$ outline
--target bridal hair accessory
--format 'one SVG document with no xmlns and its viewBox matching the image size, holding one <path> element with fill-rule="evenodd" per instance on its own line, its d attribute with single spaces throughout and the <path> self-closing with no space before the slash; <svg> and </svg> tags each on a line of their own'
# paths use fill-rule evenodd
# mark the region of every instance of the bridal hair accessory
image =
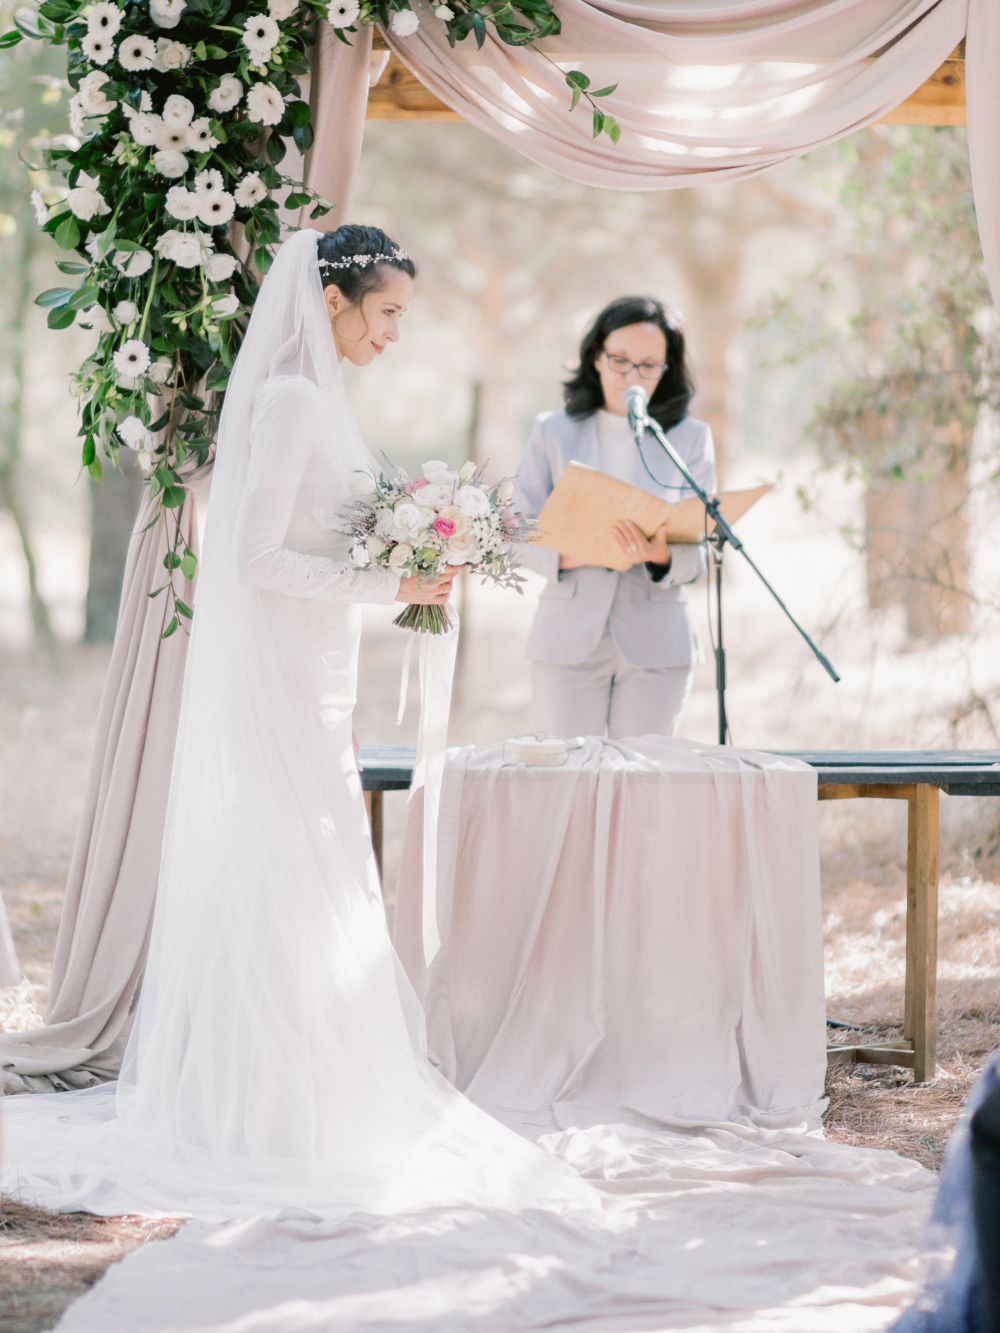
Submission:
<svg viewBox="0 0 1000 1333">
<path fill-rule="evenodd" d="M 365 268 L 370 264 L 385 261 L 393 261 L 400 262 L 408 260 L 409 256 L 404 250 L 394 247 L 390 254 L 376 254 L 366 253 L 349 256 L 341 260 L 333 261 L 323 258 L 317 260 L 319 268 L 338 269 L 344 269 L 354 266 Z"/>
</svg>

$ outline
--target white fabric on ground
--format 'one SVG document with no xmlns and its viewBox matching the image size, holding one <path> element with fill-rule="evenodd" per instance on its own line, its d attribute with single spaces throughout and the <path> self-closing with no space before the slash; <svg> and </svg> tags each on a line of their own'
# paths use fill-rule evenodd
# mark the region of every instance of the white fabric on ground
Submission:
<svg viewBox="0 0 1000 1333">
<path fill-rule="evenodd" d="M 21 972 L 14 943 L 2 897 L 0 895 L 0 987 L 14 986 L 21 981 Z"/>
</svg>

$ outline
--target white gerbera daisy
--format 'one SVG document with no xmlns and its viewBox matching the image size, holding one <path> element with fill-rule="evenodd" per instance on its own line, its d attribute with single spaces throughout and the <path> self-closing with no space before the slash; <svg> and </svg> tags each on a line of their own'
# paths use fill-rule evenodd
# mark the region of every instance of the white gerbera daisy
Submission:
<svg viewBox="0 0 1000 1333">
<path fill-rule="evenodd" d="M 268 82 L 261 82 L 253 85 L 247 95 L 247 112 L 250 122 L 271 125 L 278 124 L 284 113 L 284 102 L 282 96 L 274 85 Z"/>
<path fill-rule="evenodd" d="M 91 8 L 87 19 L 89 35 L 101 35 L 111 39 L 120 29 L 123 19 L 123 15 L 117 4 L 113 3 L 109 0 L 101 0 Z"/>
<path fill-rule="evenodd" d="M 194 188 L 198 195 L 205 197 L 218 194 L 224 192 L 225 183 L 222 174 L 217 170 L 211 169 L 200 172 L 194 179 Z"/>
<path fill-rule="evenodd" d="M 108 63 L 114 53 L 114 46 L 111 37 L 100 33 L 89 33 L 82 39 L 81 46 L 83 51 L 92 62 L 102 66 Z"/>
<path fill-rule="evenodd" d="M 225 112 L 234 108 L 241 101 L 243 94 L 243 86 L 240 80 L 232 75 L 225 75 L 218 86 L 210 95 L 208 99 L 209 108 L 217 112 Z"/>
<path fill-rule="evenodd" d="M 329 8 L 330 23 L 337 28 L 345 28 L 350 26 L 358 19 L 360 12 L 360 5 L 357 0 L 338 0 Z"/>
<path fill-rule="evenodd" d="M 118 58 L 123 68 L 130 72 L 142 72 L 153 68 L 156 57 L 156 48 L 151 38 L 136 34 L 126 37 L 118 46 Z M 123 102 L 123 108 L 127 105 Z"/>
<path fill-rule="evenodd" d="M 218 141 L 212 133 L 210 120 L 206 117 L 202 117 L 193 121 L 189 127 L 189 138 L 192 151 L 201 152 L 206 152 L 218 146 Z"/>
<path fill-rule="evenodd" d="M 182 153 L 188 151 L 191 146 L 188 127 L 168 124 L 163 124 L 156 139 L 156 147 L 162 149 L 171 149 Z"/>
<path fill-rule="evenodd" d="M 224 191 L 217 193 L 197 196 L 198 208 L 198 217 L 206 226 L 218 226 L 227 224 L 233 218 L 235 211 L 235 202 L 233 197 L 230 193 Z"/>
<path fill-rule="evenodd" d="M 234 193 L 236 203 L 242 208 L 252 208 L 267 196 L 267 190 L 257 172 L 245 173 L 238 184 Z"/>
<path fill-rule="evenodd" d="M 167 192 L 165 202 L 166 211 L 175 219 L 183 221 L 191 220 L 198 216 L 199 201 L 197 196 L 182 186 L 173 186 Z"/>
<path fill-rule="evenodd" d="M 280 35 L 280 30 L 276 21 L 271 17 L 264 15 L 257 15 L 247 19 L 244 24 L 245 30 L 242 41 L 257 64 L 265 62 L 278 42 Z"/>
<path fill-rule="evenodd" d="M 167 98 L 162 111 L 162 117 L 165 124 L 184 126 L 190 125 L 194 116 L 194 105 L 190 100 L 175 93 Z"/>
<path fill-rule="evenodd" d="M 113 355 L 113 360 L 115 367 L 120 374 L 137 377 L 145 373 L 149 366 L 151 361 L 149 349 L 146 344 L 138 339 L 128 339 Z"/>
</svg>

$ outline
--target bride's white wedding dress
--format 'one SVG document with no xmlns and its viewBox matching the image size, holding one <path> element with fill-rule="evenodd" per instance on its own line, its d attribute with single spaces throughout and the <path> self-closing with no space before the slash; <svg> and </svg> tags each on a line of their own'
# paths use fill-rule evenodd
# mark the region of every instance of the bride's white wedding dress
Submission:
<svg viewBox="0 0 1000 1333">
<path fill-rule="evenodd" d="M 456 1092 L 425 1059 L 423 1012 L 389 942 L 352 742 L 361 602 L 392 602 L 400 581 L 386 570 L 352 568 L 335 523 L 362 470 L 372 469 L 344 389 L 316 265 L 316 233 L 305 231 L 285 242 L 259 296 L 223 411 L 171 786 L 156 908 L 138 1013 L 117 1086 L 6 1100 L 8 1185 L 38 1203 L 110 1213 L 148 1209 L 223 1218 L 305 1206 L 326 1216 L 460 1202 L 507 1206 L 585 1203 L 591 1193 L 566 1165 L 503 1128 Z"/>
</svg>

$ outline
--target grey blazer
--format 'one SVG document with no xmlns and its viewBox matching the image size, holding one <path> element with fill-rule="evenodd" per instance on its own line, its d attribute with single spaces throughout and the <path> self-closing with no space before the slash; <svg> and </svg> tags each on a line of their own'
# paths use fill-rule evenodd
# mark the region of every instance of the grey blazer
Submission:
<svg viewBox="0 0 1000 1333">
<path fill-rule="evenodd" d="M 699 577 L 707 564 L 702 546 L 674 545 L 669 570 L 658 582 L 645 564 L 624 572 L 590 566 L 559 572 L 559 553 L 528 544 L 519 548 L 523 563 L 547 579 L 526 648 L 529 659 L 566 664 L 580 663 L 595 650 L 608 624 L 617 647 L 630 665 L 643 667 L 682 666 L 705 660 L 692 623 L 685 585 Z M 596 415 L 576 422 L 561 411 L 538 415 L 515 479 L 517 508 L 536 517 L 571 459 L 600 468 Z M 667 435 L 701 486 L 711 493 L 716 485 L 714 447 L 708 424 L 687 416 Z M 636 450 L 633 475 L 626 480 L 671 502 L 692 496 L 675 465 L 648 431 L 642 448 L 647 465 L 663 486 L 652 482 Z"/>
</svg>

